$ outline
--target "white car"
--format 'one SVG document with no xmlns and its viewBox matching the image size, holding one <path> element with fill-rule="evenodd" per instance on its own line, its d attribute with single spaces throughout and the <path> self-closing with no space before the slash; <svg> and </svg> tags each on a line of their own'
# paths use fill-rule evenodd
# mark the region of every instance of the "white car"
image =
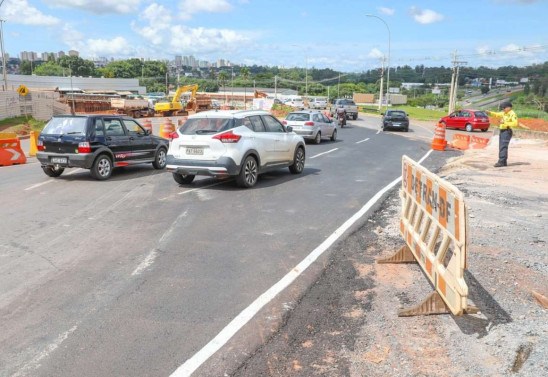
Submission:
<svg viewBox="0 0 548 377">
<path fill-rule="evenodd" d="M 268 112 L 260 110 L 225 110 L 203 112 L 190 116 L 185 123 L 170 135 L 171 140 L 167 156 L 166 170 L 172 172 L 174 180 L 180 184 L 190 184 L 197 175 L 221 177 L 234 176 L 239 186 L 249 188 L 257 183 L 258 175 L 269 170 L 288 167 L 291 173 L 298 174 L 303 172 L 305 161 L 305 143 L 303 138 L 292 131 L 292 127 L 287 127 Z"/>
<path fill-rule="evenodd" d="M 326 99 L 318 98 L 314 98 L 314 99 L 310 101 L 309 106 L 312 109 L 326 109 L 327 107 L 327 101 Z"/>
<path fill-rule="evenodd" d="M 288 99 L 283 103 L 286 105 L 291 106 L 298 109 L 304 109 L 304 103 L 302 98 L 300 97 L 296 97 Z"/>
<path fill-rule="evenodd" d="M 291 126 L 294 132 L 306 139 L 313 140 L 316 144 L 320 144 L 322 138 L 328 138 L 332 141 L 335 141 L 337 137 L 337 124 L 327 117 L 324 114 L 317 110 L 305 110 L 301 111 L 297 111 L 289 113 L 283 122 L 287 126 Z"/>
</svg>

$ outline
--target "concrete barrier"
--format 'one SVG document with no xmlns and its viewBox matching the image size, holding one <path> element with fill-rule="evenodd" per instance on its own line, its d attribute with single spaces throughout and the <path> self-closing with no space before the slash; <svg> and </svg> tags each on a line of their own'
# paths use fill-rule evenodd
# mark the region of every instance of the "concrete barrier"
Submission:
<svg viewBox="0 0 548 377">
<path fill-rule="evenodd" d="M 0 166 L 9 166 L 18 164 L 22 164 L 26 163 L 26 158 L 25 154 L 21 148 L 20 142 L 18 138 L 16 133 L 0 133 Z"/>
</svg>

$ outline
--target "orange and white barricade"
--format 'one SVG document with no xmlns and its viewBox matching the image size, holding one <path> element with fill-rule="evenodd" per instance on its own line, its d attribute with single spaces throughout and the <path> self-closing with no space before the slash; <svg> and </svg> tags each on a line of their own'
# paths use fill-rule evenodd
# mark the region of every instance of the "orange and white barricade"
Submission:
<svg viewBox="0 0 548 377">
<path fill-rule="evenodd" d="M 0 133 L 0 166 L 9 166 L 19 164 L 25 164 L 27 160 L 25 154 L 21 148 L 20 142 L 18 137 L 16 133 Z"/>
<path fill-rule="evenodd" d="M 467 236 L 467 213 L 463 194 L 456 187 L 432 173 L 408 157 L 402 156 L 402 184 L 400 192 L 402 203 L 402 210 L 400 220 L 400 231 L 406 243 L 398 252 L 391 257 L 376 262 L 381 263 L 418 263 L 435 289 L 422 303 L 414 307 L 400 311 L 398 315 L 403 316 L 450 313 L 457 315 L 478 311 L 467 303 L 468 288 L 464 278 L 464 272 L 466 268 Z"/>
<path fill-rule="evenodd" d="M 469 149 L 471 136 L 463 134 L 456 133 L 454 134 L 453 135 L 453 139 L 450 145 L 453 148 L 461 150 L 465 150 Z"/>
<path fill-rule="evenodd" d="M 470 148 L 473 149 L 485 149 L 488 144 L 490 140 L 489 138 L 478 137 L 476 136 L 472 136 L 470 139 Z"/>
</svg>

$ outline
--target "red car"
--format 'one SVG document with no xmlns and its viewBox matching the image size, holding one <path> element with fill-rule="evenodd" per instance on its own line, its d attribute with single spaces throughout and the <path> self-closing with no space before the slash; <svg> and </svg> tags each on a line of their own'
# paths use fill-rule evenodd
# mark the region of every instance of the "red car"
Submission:
<svg viewBox="0 0 548 377">
<path fill-rule="evenodd" d="M 484 111 L 467 109 L 463 109 L 454 112 L 447 116 L 440 119 L 440 122 L 444 124 L 448 128 L 464 129 L 468 132 L 472 132 L 474 130 L 481 129 L 481 131 L 486 132 L 490 126 L 489 119 L 488 115 Z"/>
</svg>

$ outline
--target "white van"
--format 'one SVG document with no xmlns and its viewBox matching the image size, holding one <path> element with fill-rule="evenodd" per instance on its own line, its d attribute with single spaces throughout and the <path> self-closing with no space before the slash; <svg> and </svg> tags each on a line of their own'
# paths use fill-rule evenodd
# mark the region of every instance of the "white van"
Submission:
<svg viewBox="0 0 548 377">
<path fill-rule="evenodd" d="M 288 99 L 283 103 L 286 105 L 291 106 L 298 109 L 304 109 L 304 103 L 302 97 L 293 97 Z"/>
</svg>

